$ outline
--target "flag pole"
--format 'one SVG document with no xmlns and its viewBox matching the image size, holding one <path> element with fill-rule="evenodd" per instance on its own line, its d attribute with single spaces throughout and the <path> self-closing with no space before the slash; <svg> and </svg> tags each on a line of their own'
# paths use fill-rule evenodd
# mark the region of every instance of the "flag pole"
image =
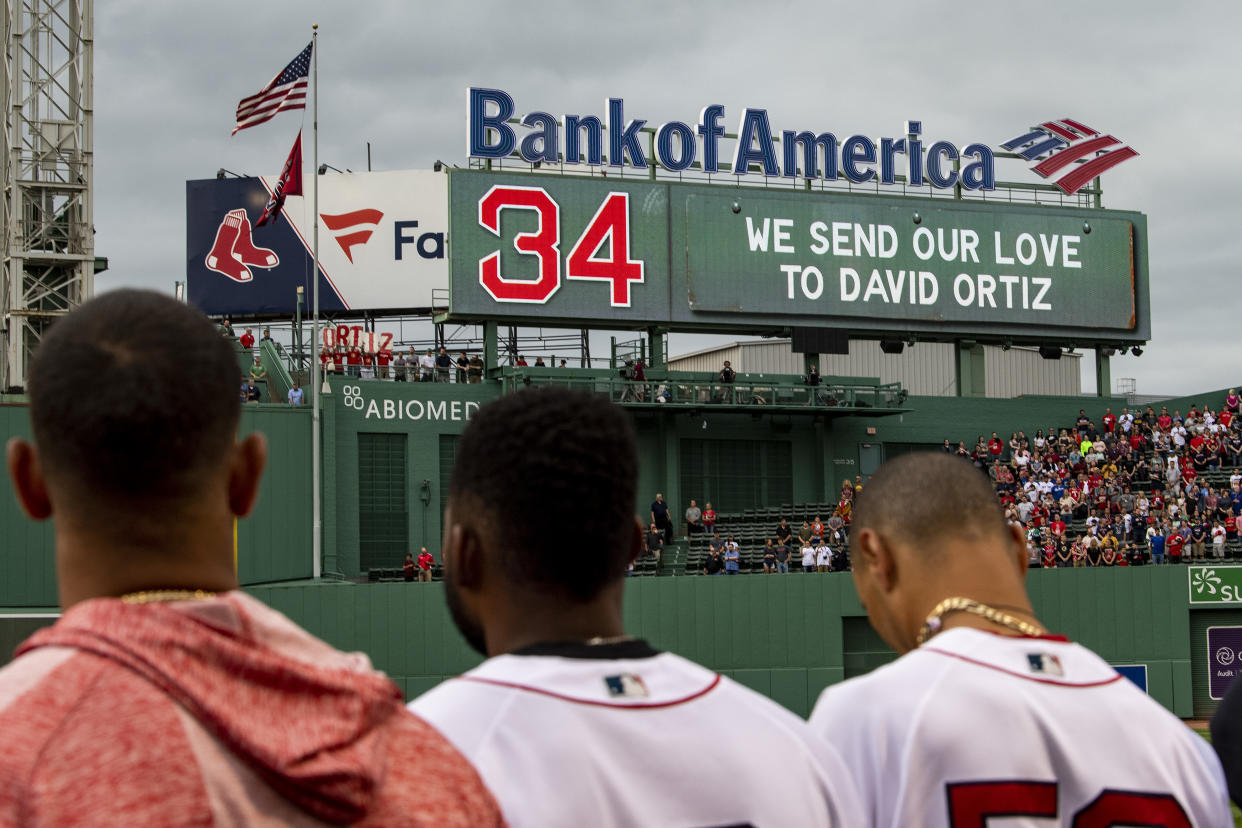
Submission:
<svg viewBox="0 0 1242 828">
<path fill-rule="evenodd" d="M 312 457 L 312 521 L 313 525 L 312 544 L 312 577 L 318 579 L 322 574 L 322 537 L 321 468 L 321 391 L 320 387 L 319 272 L 318 147 L 317 91 L 318 23 L 312 24 L 313 34 L 312 44 L 313 154 L 312 172 L 313 180 L 313 321 L 312 362 L 311 367 L 313 412 Z"/>
</svg>

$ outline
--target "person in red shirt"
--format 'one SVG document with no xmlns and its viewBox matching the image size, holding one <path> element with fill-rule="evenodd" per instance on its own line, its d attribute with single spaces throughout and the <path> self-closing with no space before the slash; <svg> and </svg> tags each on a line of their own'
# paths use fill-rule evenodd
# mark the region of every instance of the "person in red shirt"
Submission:
<svg viewBox="0 0 1242 828">
<path fill-rule="evenodd" d="M 1173 531 L 1168 537 L 1166 543 L 1167 552 L 1171 563 L 1174 564 L 1180 563 L 1185 540 L 1180 531 Z"/>
<path fill-rule="evenodd" d="M 359 377 L 361 373 L 360 368 L 363 362 L 362 354 L 359 348 L 355 346 L 350 348 L 346 357 L 346 364 L 349 375 L 355 377 Z"/>
<path fill-rule="evenodd" d="M 1223 410 L 1217 417 L 1217 421 L 1222 428 L 1228 429 L 1232 422 L 1234 415 L 1227 410 Z"/>
<path fill-rule="evenodd" d="M 324 824 L 502 826 L 501 811 L 468 761 L 430 724 L 405 710 L 402 690 L 358 653 L 342 653 L 240 590 L 233 561 L 232 526 L 250 512 L 259 491 L 268 445 L 260 432 L 239 435 L 240 404 L 235 393 L 238 364 L 234 350 L 194 308 L 150 291 L 118 290 L 92 300 L 57 321 L 32 358 L 28 390 L 34 442 L 15 438 L 7 449 L 16 497 L 32 519 L 54 521 L 61 618 L 25 641 L 0 673 L 0 825 L 320 825 Z M 165 377 L 193 377 L 197 394 L 187 394 Z M 141 473 L 112 459 L 118 455 L 141 457 Z M 151 348 L 151 342 L 178 342 L 179 349 Z"/>
<path fill-rule="evenodd" d="M 1111 408 L 1106 408 L 1106 411 L 1102 418 L 1103 423 L 1106 433 L 1112 433 L 1114 432 L 1117 420 L 1116 416 L 1111 413 Z"/>
<path fill-rule="evenodd" d="M 519 354 L 515 363 L 515 367 L 528 367 L 528 363 L 525 359 L 523 355 Z"/>
<path fill-rule="evenodd" d="M 711 534 L 717 521 L 717 514 L 710 501 L 705 503 L 705 508 L 702 513 L 701 520 L 704 527 L 705 534 Z"/>
<path fill-rule="evenodd" d="M 329 371 L 329 363 L 332 358 L 332 351 L 323 348 L 320 352 L 319 357 L 321 364 L 321 371 L 326 375 Z"/>
<path fill-rule="evenodd" d="M 417 560 L 418 568 L 418 580 L 421 582 L 430 582 L 432 579 L 432 569 L 434 565 L 434 558 L 428 551 L 426 547 L 422 547 Z"/>
<path fill-rule="evenodd" d="M 417 568 L 412 553 L 406 552 L 403 564 L 403 578 L 405 582 L 414 582 Z"/>
<path fill-rule="evenodd" d="M 378 351 L 375 358 L 378 369 L 378 377 L 382 379 L 388 379 L 389 375 L 389 366 L 392 360 L 392 351 L 385 349 Z"/>
<path fill-rule="evenodd" d="M 255 339 L 252 332 L 252 329 L 247 328 L 244 333 L 239 339 L 239 341 L 243 348 L 248 350 L 252 349 L 255 343 Z"/>
<path fill-rule="evenodd" d="M 1059 538 L 1064 535 L 1067 527 L 1063 520 L 1058 516 L 1050 523 L 1049 530 L 1052 536 L 1056 538 Z"/>
<path fill-rule="evenodd" d="M 1187 464 L 1185 468 L 1182 471 L 1182 478 L 1187 489 L 1192 486 L 1198 474 L 1193 465 Z"/>
<path fill-rule="evenodd" d="M 1159 430 L 1167 432 L 1171 429 L 1173 420 L 1171 416 L 1167 413 L 1167 408 L 1162 407 L 1161 413 L 1157 419 L 1157 425 Z"/>
<path fill-rule="evenodd" d="M 333 362 L 333 369 L 336 374 L 339 374 L 343 373 L 344 354 L 339 346 L 331 351 L 331 358 Z"/>
<path fill-rule="evenodd" d="M 1003 450 L 1003 444 L 994 430 L 991 439 L 988 440 L 987 447 L 989 452 L 993 459 L 997 459 L 1000 457 Z"/>
</svg>

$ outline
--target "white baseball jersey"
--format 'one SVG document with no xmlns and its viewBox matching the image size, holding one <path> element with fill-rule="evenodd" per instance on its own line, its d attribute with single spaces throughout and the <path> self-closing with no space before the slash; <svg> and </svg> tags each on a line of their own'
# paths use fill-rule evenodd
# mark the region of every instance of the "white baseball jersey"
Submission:
<svg viewBox="0 0 1242 828">
<path fill-rule="evenodd" d="M 812 729 L 834 744 L 854 772 L 868 816 L 866 825 L 938 828 L 1093 826 L 1227 826 L 1232 824 L 1222 769 L 1207 743 L 1092 652 L 1058 637 L 1011 637 L 968 628 L 952 628 L 889 665 L 825 690 L 810 718 Z"/>
<path fill-rule="evenodd" d="M 817 565 L 826 566 L 830 565 L 832 552 L 831 548 L 826 545 L 816 547 L 816 561 Z"/>
<path fill-rule="evenodd" d="M 674 654 L 657 652 L 640 640 L 607 645 L 547 644 L 492 658 L 460 677 L 445 682 L 413 701 L 408 707 L 440 730 L 476 767 L 514 828 L 548 828 L 552 826 L 847 826 L 861 826 L 862 810 L 850 772 L 833 749 L 812 734 L 804 721 L 765 697 Z"/>
</svg>

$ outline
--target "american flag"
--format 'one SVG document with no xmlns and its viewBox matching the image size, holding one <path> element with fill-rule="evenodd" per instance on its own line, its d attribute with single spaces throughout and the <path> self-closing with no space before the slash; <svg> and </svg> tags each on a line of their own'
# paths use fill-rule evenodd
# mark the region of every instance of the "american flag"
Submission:
<svg viewBox="0 0 1242 828">
<path fill-rule="evenodd" d="M 257 94 L 244 98 L 239 102 L 236 113 L 236 125 L 232 134 L 246 128 L 264 123 L 280 111 L 305 108 L 313 41 L 301 52 L 271 81 Z"/>
</svg>

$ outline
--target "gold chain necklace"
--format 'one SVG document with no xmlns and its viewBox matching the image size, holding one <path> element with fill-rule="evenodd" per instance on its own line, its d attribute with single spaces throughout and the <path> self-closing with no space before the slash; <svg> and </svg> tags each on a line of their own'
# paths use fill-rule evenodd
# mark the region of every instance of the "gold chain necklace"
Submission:
<svg viewBox="0 0 1242 828">
<path fill-rule="evenodd" d="M 185 589 L 167 589 L 163 590 L 147 590 L 130 593 L 120 596 L 121 601 L 128 604 L 141 604 L 161 602 L 168 602 L 186 600 L 201 600 L 213 597 L 218 593 L 200 589 L 191 590 Z"/>
<path fill-rule="evenodd" d="M 944 628 L 943 616 L 951 612 L 961 611 L 976 615 L 1001 626 L 1028 636 L 1036 636 L 1046 634 L 1046 629 L 1037 623 L 1030 623 L 981 602 L 962 597 L 951 597 L 940 602 L 927 617 L 916 638 L 916 646 L 920 646 Z"/>
</svg>

